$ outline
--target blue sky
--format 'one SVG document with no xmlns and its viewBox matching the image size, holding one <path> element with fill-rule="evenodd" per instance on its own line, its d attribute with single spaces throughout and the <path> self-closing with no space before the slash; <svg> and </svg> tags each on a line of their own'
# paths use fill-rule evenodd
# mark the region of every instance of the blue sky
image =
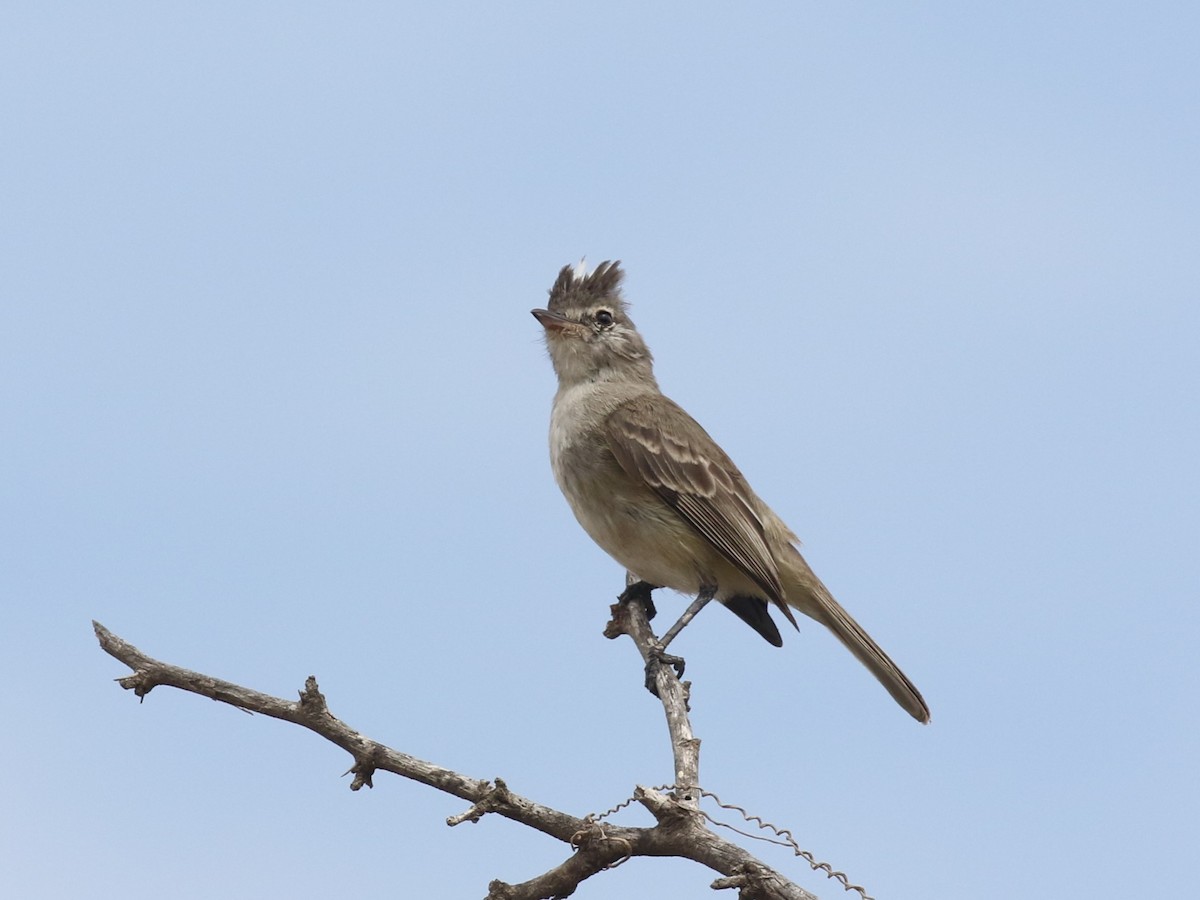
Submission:
<svg viewBox="0 0 1200 900">
<path fill-rule="evenodd" d="M 704 424 L 799 535 L 814 569 L 923 690 L 934 714 L 929 728 L 914 724 L 831 637 L 811 623 L 776 651 L 722 610 L 707 611 L 684 633 L 705 787 L 779 824 L 880 898 L 1132 895 L 1189 882 L 1200 787 L 1197 637 L 1200 123 L 1199 16 L 1192 4 L 515 4 L 12 4 L 0 12 L 0 611 L 5 724 L 0 742 L 0 867 L 8 894 L 24 897 L 482 896 L 490 879 L 523 880 L 562 860 L 563 847 L 502 820 L 445 828 L 465 804 L 391 777 L 351 794 L 344 753 L 299 730 L 162 688 L 140 705 L 111 682 L 125 671 L 93 644 L 92 617 L 162 659 L 289 697 L 315 673 L 334 713 L 384 743 L 582 815 L 672 777 L 660 709 L 644 691 L 634 648 L 599 635 L 623 573 L 579 531 L 550 477 L 545 442 L 553 376 L 531 316 L 563 263 L 622 258 L 635 319 L 656 354 L 661 385 Z M 639 859 L 584 885 L 579 898 L 703 895 L 712 875 L 690 864 Z M 766 846 L 762 856 L 826 898 L 842 891 Z"/>
</svg>

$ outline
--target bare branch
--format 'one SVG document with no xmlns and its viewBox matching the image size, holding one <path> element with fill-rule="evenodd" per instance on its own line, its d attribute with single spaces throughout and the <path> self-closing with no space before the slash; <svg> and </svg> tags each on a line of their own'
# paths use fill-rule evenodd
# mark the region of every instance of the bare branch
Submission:
<svg viewBox="0 0 1200 900">
<path fill-rule="evenodd" d="M 661 646 L 649 623 L 649 590 L 633 573 L 627 573 L 627 589 L 611 609 L 612 617 L 603 634 L 611 640 L 621 635 L 629 636 L 637 648 L 645 665 L 651 666 L 657 695 L 664 709 L 674 758 L 674 781 L 677 801 L 696 808 L 700 799 L 695 791 L 699 784 L 699 756 L 700 742 L 692 730 L 689 716 L 690 682 L 681 682 L 672 666 L 654 663 L 657 654 L 661 652 Z"/>
<path fill-rule="evenodd" d="M 633 855 L 633 843 L 597 825 L 576 844 L 576 852 L 562 863 L 543 874 L 521 884 L 510 885 L 500 881 L 491 882 L 486 900 L 541 900 L 545 898 L 567 897 L 586 879 L 604 870 L 617 866 Z"/>
<path fill-rule="evenodd" d="M 371 775 L 378 770 L 391 772 L 475 803 L 493 794 L 491 782 L 471 778 L 390 748 L 361 734 L 331 714 L 313 676 L 309 676 L 299 701 L 288 701 L 154 659 L 114 634 L 96 621 L 92 624 L 102 649 L 135 671 L 117 682 L 143 699 L 156 686 L 167 686 L 202 695 L 247 711 L 294 723 L 310 730 L 350 753 L 355 760 L 351 770 L 356 776 L 352 789 L 371 784 Z M 564 841 L 584 827 L 584 821 L 506 791 L 506 802 L 496 801 L 491 811 Z"/>
<path fill-rule="evenodd" d="M 672 739 L 677 779 L 673 794 L 639 786 L 633 797 L 653 815 L 657 824 L 648 828 L 624 827 L 569 815 L 512 792 L 501 778 L 490 781 L 474 779 L 403 753 L 368 738 L 332 715 L 313 675 L 308 677 L 297 701 L 289 701 L 154 659 L 96 622 L 92 625 L 102 648 L 133 671 L 116 681 L 142 699 L 156 686 L 168 686 L 210 698 L 248 712 L 258 713 L 302 726 L 346 750 L 354 758 L 352 790 L 371 785 L 374 772 L 382 770 L 420 782 L 470 802 L 469 809 L 446 820 L 451 827 L 493 812 L 570 844 L 573 853 L 559 865 L 524 883 L 512 885 L 496 880 L 489 885 L 488 900 L 539 900 L 570 896 L 583 880 L 636 856 L 689 858 L 723 875 L 712 887 L 738 888 L 740 900 L 816 900 L 810 894 L 767 867 L 742 848 L 713 834 L 698 807 L 698 741 L 692 733 L 687 711 L 688 683 L 681 683 L 669 666 L 658 666 L 654 674 Z M 646 660 L 651 657 L 657 644 L 642 603 L 621 603 L 614 607 L 613 634 L 629 634 Z"/>
</svg>

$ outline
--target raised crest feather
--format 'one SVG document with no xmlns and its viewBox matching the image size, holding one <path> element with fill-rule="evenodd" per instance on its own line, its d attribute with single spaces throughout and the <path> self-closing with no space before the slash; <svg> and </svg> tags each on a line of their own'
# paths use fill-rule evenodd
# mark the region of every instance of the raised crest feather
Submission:
<svg viewBox="0 0 1200 900">
<path fill-rule="evenodd" d="M 572 307 L 585 307 L 600 299 L 606 299 L 624 309 L 625 304 L 621 296 L 620 287 L 625 274 L 618 261 L 603 261 L 591 274 L 585 274 L 585 268 L 582 262 L 577 266 L 568 265 L 563 267 L 549 293 L 548 309 L 557 313 Z"/>
</svg>

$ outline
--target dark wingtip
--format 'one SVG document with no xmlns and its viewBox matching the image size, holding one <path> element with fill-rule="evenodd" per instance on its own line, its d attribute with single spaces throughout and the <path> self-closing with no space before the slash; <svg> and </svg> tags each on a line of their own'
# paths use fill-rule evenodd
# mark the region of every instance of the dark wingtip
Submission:
<svg viewBox="0 0 1200 900">
<path fill-rule="evenodd" d="M 779 630 L 770 615 L 767 602 L 761 598 L 749 596 L 738 596 L 721 601 L 725 606 L 752 628 L 769 643 L 776 647 L 782 647 L 783 641 Z"/>
</svg>

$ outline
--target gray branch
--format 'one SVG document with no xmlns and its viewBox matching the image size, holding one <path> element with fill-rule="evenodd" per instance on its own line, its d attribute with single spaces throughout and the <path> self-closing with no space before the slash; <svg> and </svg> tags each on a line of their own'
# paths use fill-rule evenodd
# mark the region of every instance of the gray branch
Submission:
<svg viewBox="0 0 1200 900">
<path fill-rule="evenodd" d="M 699 755 L 700 741 L 693 733 L 689 717 L 690 682 L 681 682 L 670 665 L 659 664 L 646 671 L 654 678 L 655 689 L 664 709 L 674 758 L 674 783 L 679 801 L 698 808 L 699 796 L 696 792 L 699 785 Z M 612 618 L 605 629 L 605 636 L 612 639 L 625 634 L 632 639 L 646 665 L 650 666 L 655 653 L 661 649 L 658 641 L 650 625 L 645 604 L 629 597 L 639 582 L 634 573 L 627 573 L 627 588 L 620 601 L 611 607 Z"/>
<path fill-rule="evenodd" d="M 116 681 L 142 699 L 156 686 L 166 686 L 205 696 L 237 708 L 297 724 L 338 745 L 353 757 L 351 790 L 373 786 L 373 774 L 383 770 L 427 785 L 472 803 L 468 810 L 446 820 L 452 826 L 493 813 L 535 829 L 568 844 L 573 851 L 561 864 L 521 884 L 492 881 L 486 900 L 540 900 L 570 896 L 585 879 L 636 856 L 687 858 L 722 875 L 711 885 L 714 889 L 737 889 L 740 900 L 815 900 L 814 896 L 757 860 L 749 852 L 711 832 L 699 808 L 699 741 L 692 732 L 688 715 L 688 683 L 681 683 L 669 665 L 660 665 L 651 670 L 666 716 L 674 756 L 675 788 L 671 794 L 639 786 L 633 796 L 657 821 L 653 827 L 618 827 L 591 817 L 575 817 L 512 792 L 500 777 L 492 781 L 473 779 L 393 749 L 367 737 L 332 715 L 313 675 L 308 677 L 297 701 L 289 701 L 154 659 L 96 622 L 92 626 L 103 650 L 133 670 Z M 645 660 L 650 660 L 658 644 L 642 603 L 622 601 L 613 607 L 613 618 L 605 632 L 610 638 L 628 634 Z"/>
</svg>

